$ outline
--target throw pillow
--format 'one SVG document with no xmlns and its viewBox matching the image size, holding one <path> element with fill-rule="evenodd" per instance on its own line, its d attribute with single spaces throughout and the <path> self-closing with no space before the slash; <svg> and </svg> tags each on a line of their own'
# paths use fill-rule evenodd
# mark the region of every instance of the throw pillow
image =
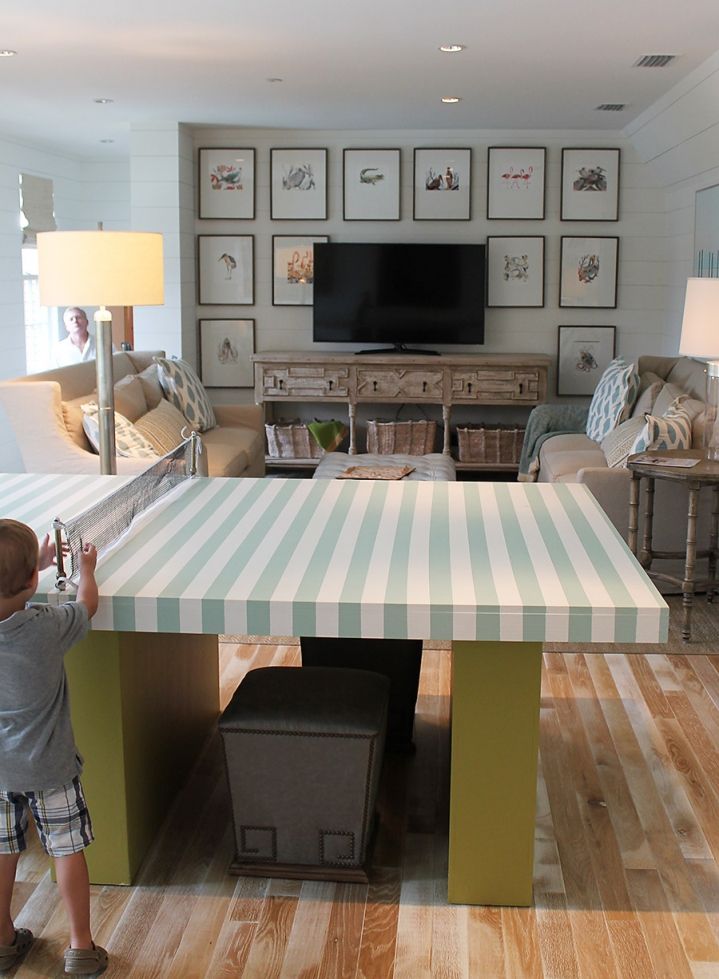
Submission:
<svg viewBox="0 0 719 979">
<path fill-rule="evenodd" d="M 634 443 L 629 454 L 655 450 L 687 449 L 691 447 L 692 433 L 692 418 L 678 397 L 669 407 L 663 416 L 646 415 L 646 422 Z"/>
<path fill-rule="evenodd" d="M 633 447 L 638 437 L 645 425 L 645 418 L 641 417 L 633 417 L 623 422 L 605 436 L 601 443 L 601 447 L 605 455 L 608 467 L 613 468 L 625 467 L 628 456 L 634 451 Z"/>
<path fill-rule="evenodd" d="M 116 451 L 118 456 L 136 458 L 157 459 L 157 454 L 151 443 L 141 435 L 128 419 L 119 413 L 115 411 L 115 429 Z M 83 427 L 89 441 L 95 451 L 99 453 L 100 435 L 99 437 L 98 405 L 94 401 L 82 405 L 83 415 Z"/>
<path fill-rule="evenodd" d="M 638 396 L 631 413 L 632 417 L 638 418 L 643 420 L 645 414 L 652 411 L 658 395 L 664 385 L 663 381 L 659 379 L 643 389 Z"/>
<path fill-rule="evenodd" d="M 598 383 L 590 404 L 586 429 L 587 436 L 595 441 L 600 442 L 607 433 L 628 417 L 638 391 L 639 379 L 634 364 L 626 364 L 622 358 L 616 358 L 607 367 Z"/>
<path fill-rule="evenodd" d="M 665 383 L 657 396 L 651 412 L 656 416 L 663 416 L 676 399 L 687 396 L 683 389 L 677 385 L 672 383 Z"/>
<path fill-rule="evenodd" d="M 166 397 L 184 416 L 191 427 L 201 432 L 215 427 L 217 423 L 212 406 L 201 382 L 194 370 L 188 363 L 180 359 L 170 359 L 157 357 L 153 360 L 158 364 L 159 370 L 160 382 Z"/>
<path fill-rule="evenodd" d="M 154 363 L 146 368 L 136 376 L 142 385 L 148 411 L 157 407 L 164 397 L 163 389 L 160 383 L 158 365 Z"/>
<path fill-rule="evenodd" d="M 168 401 L 163 399 L 158 406 L 139 419 L 136 424 L 136 429 L 154 448 L 160 455 L 164 455 L 172 450 L 183 441 L 183 428 L 189 434 L 189 428 L 186 418 Z"/>
<path fill-rule="evenodd" d="M 137 375 L 131 374 L 120 379 L 114 386 L 114 398 L 116 411 L 133 423 L 148 411 L 148 408 L 142 385 Z"/>
</svg>

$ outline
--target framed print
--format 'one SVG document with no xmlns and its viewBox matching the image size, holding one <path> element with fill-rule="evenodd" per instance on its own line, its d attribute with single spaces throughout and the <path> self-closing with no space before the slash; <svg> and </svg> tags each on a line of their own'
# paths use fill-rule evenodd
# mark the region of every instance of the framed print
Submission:
<svg viewBox="0 0 719 979">
<path fill-rule="evenodd" d="M 561 205 L 561 221 L 618 221 L 620 169 L 620 148 L 563 148 L 562 153 Z"/>
<path fill-rule="evenodd" d="M 313 302 L 314 261 L 314 243 L 330 241 L 328 236 L 273 236 L 273 305 L 304 305 L 311 306 Z"/>
<path fill-rule="evenodd" d="M 511 219 L 542 220 L 545 216 L 545 191 L 546 147 L 488 147 L 487 219 Z"/>
<path fill-rule="evenodd" d="M 400 149 L 343 149 L 343 220 L 400 220 Z"/>
<path fill-rule="evenodd" d="M 202 385 L 209 388 L 253 387 L 255 382 L 251 356 L 254 352 L 254 319 L 201 319 L 199 323 L 200 335 L 200 360 Z"/>
<path fill-rule="evenodd" d="M 560 326 L 558 332 L 557 395 L 591 396 L 594 392 L 597 382 L 615 355 L 616 330 L 614 326 Z"/>
<path fill-rule="evenodd" d="M 327 164 L 328 150 L 323 148 L 271 149 L 271 218 L 277 220 L 325 220 L 327 216 Z"/>
<path fill-rule="evenodd" d="M 255 215 L 255 150 L 250 148 L 200 148 L 198 155 L 199 202 L 199 219 L 253 219 Z"/>
<path fill-rule="evenodd" d="M 525 237 L 517 236 L 495 237 L 490 235 L 487 239 L 487 307 L 544 307 L 544 236 Z"/>
<path fill-rule="evenodd" d="M 198 235 L 198 300 L 200 305 L 253 305 L 254 299 L 254 236 L 218 235 Z"/>
<path fill-rule="evenodd" d="M 570 237 L 562 236 L 561 241 L 559 307 L 616 308 L 619 237 Z"/>
<path fill-rule="evenodd" d="M 698 277 L 719 277 L 719 185 L 714 185 L 697 191 L 695 195 L 694 258 L 693 274 Z"/>
<path fill-rule="evenodd" d="M 470 220 L 471 148 L 424 148 L 414 150 L 414 220 Z"/>
</svg>

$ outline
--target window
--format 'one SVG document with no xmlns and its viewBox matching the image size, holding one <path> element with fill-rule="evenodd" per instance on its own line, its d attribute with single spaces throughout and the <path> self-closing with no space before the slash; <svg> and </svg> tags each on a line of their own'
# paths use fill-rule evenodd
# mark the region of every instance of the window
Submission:
<svg viewBox="0 0 719 979">
<path fill-rule="evenodd" d="M 28 374 L 48 369 L 53 366 L 52 357 L 52 349 L 59 336 L 59 319 L 58 308 L 41 306 L 39 296 L 39 283 L 37 265 L 37 248 L 35 244 L 22 246 L 22 265 L 26 351 L 26 367 Z"/>
<path fill-rule="evenodd" d="M 37 232 L 55 230 L 52 180 L 27 174 L 20 174 L 20 222 L 23 230 L 22 265 L 25 333 L 26 337 L 26 367 L 28 374 L 44 370 L 52 366 L 52 348 L 59 336 L 59 318 L 57 309 L 45 307 L 40 304 L 36 236 Z"/>
</svg>

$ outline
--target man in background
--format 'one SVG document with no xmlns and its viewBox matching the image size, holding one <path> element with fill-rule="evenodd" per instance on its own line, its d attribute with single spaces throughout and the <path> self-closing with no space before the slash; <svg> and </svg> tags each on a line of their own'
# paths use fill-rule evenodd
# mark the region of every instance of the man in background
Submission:
<svg viewBox="0 0 719 979">
<path fill-rule="evenodd" d="M 53 358 L 54 366 L 61 367 L 96 359 L 95 337 L 89 333 L 87 315 L 83 309 L 76 307 L 68 307 L 63 314 L 63 320 L 68 336 L 55 344 L 53 351 Z"/>
</svg>

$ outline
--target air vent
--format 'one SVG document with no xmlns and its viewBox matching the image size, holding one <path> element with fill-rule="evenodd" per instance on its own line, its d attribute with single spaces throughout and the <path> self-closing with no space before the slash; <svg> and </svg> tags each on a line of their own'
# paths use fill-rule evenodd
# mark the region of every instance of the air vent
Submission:
<svg viewBox="0 0 719 979">
<path fill-rule="evenodd" d="M 608 103 L 606 104 L 601 104 L 595 107 L 595 111 L 617 112 L 621 112 L 626 108 L 626 104 L 620 103 Z"/>
<path fill-rule="evenodd" d="M 639 60 L 634 63 L 634 67 L 639 67 L 662 68 L 668 66 L 676 57 L 676 55 L 660 54 L 642 56 Z"/>
</svg>

